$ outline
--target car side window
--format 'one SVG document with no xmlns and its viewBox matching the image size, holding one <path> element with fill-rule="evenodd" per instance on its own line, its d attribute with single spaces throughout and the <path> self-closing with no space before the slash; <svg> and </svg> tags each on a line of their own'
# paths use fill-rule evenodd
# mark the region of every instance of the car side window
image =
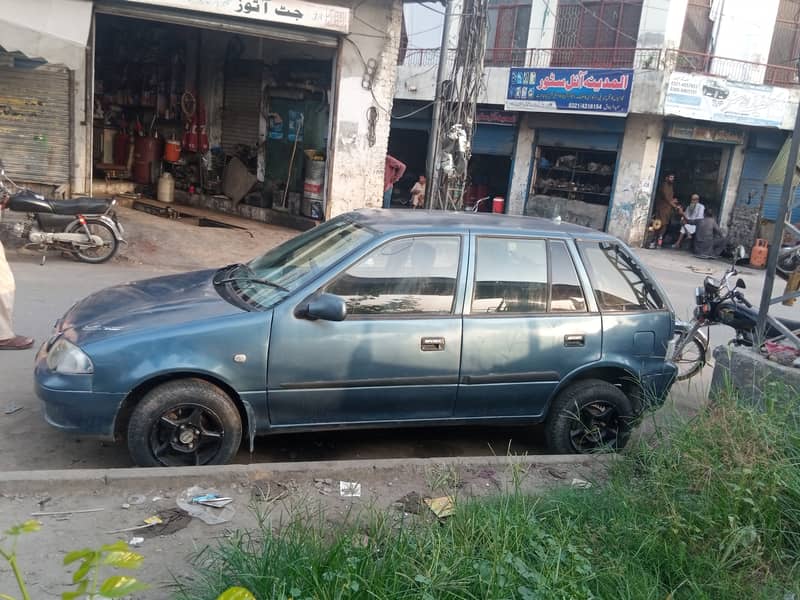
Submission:
<svg viewBox="0 0 800 600">
<path fill-rule="evenodd" d="M 493 237 L 477 237 L 474 289 L 471 310 L 472 314 L 491 313 L 546 313 L 548 300 L 547 249 L 545 240 Z"/>
<path fill-rule="evenodd" d="M 457 236 L 417 236 L 393 240 L 374 250 L 325 287 L 324 291 L 341 296 L 346 300 L 349 315 L 380 315 L 384 316 L 418 314 L 449 314 L 453 311 L 460 259 L 461 238 Z"/>
<path fill-rule="evenodd" d="M 583 291 L 574 265 L 566 245 L 563 241 L 550 240 L 551 277 L 551 289 L 550 312 L 585 312 L 587 307 Z"/>
<path fill-rule="evenodd" d="M 627 253 L 621 245 L 611 242 L 581 242 L 579 245 L 599 306 L 601 310 L 620 311 L 656 310 L 664 308 L 664 302 L 657 290 L 649 281 L 646 274 L 635 259 Z"/>
</svg>

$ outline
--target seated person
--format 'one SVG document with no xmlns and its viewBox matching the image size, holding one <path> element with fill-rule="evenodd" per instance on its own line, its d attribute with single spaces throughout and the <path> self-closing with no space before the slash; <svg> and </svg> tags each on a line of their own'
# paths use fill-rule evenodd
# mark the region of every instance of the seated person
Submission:
<svg viewBox="0 0 800 600">
<path fill-rule="evenodd" d="M 682 242 L 685 236 L 691 239 L 695 233 L 697 225 L 704 219 L 705 209 L 704 205 L 700 201 L 699 194 L 692 194 L 689 205 L 682 213 L 682 225 L 680 230 L 680 234 L 673 248 L 680 248 Z"/>
<path fill-rule="evenodd" d="M 725 248 L 727 241 L 725 235 L 719 227 L 714 218 L 712 209 L 706 209 L 703 219 L 698 222 L 696 227 L 694 251 L 697 256 L 703 258 L 710 258 L 719 256 Z"/>
</svg>

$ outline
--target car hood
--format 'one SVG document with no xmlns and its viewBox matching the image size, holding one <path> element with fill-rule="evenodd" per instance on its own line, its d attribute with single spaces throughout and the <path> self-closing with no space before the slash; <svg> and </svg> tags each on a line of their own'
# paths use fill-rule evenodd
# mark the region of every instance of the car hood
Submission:
<svg viewBox="0 0 800 600">
<path fill-rule="evenodd" d="M 203 320 L 237 314 L 241 314 L 243 310 L 229 303 L 217 293 L 212 282 L 215 271 L 205 270 L 132 282 L 107 288 L 89 296 L 72 307 L 57 326 L 60 331 L 74 329 L 80 338 L 102 333 L 127 332 L 155 327 L 162 328 L 192 321 Z"/>
</svg>

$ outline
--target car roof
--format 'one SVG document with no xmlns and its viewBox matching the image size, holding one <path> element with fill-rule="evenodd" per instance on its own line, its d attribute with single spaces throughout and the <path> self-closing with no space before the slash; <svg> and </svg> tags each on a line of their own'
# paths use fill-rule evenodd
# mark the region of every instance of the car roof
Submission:
<svg viewBox="0 0 800 600">
<path fill-rule="evenodd" d="M 383 233 L 399 232 L 418 229 L 438 228 L 476 231 L 486 233 L 527 233 L 559 237 L 610 239 L 617 239 L 605 233 L 589 228 L 565 222 L 557 223 L 551 220 L 537 217 L 516 216 L 490 213 L 476 213 L 465 211 L 456 211 L 384 209 L 362 209 L 346 214 L 347 218 Z"/>
</svg>

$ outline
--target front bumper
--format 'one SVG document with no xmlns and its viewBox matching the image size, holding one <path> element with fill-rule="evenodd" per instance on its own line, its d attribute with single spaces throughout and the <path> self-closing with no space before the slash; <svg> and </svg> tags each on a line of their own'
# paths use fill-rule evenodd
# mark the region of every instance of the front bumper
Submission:
<svg viewBox="0 0 800 600">
<path fill-rule="evenodd" d="M 114 438 L 115 418 L 124 399 L 124 394 L 97 393 L 92 391 L 92 375 L 64 375 L 50 371 L 46 364 L 46 353 L 43 348 L 37 356 L 34 374 L 35 392 L 43 404 L 43 410 L 46 422 L 57 429 L 85 437 L 93 437 L 110 440 Z"/>
</svg>

